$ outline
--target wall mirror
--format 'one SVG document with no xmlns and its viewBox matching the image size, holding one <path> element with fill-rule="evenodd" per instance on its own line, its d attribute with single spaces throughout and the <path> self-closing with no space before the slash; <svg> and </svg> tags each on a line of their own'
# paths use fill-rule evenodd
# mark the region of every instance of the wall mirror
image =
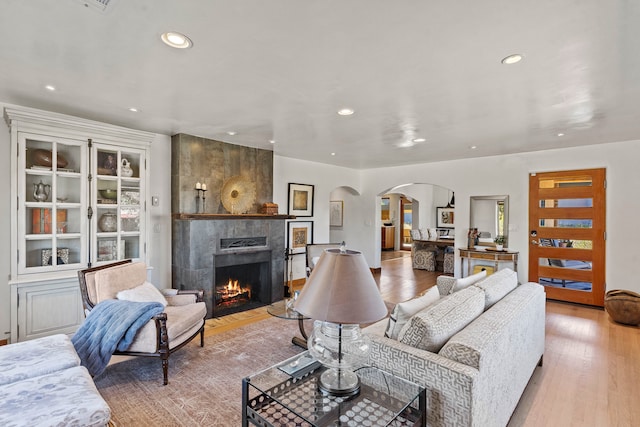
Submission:
<svg viewBox="0 0 640 427">
<path fill-rule="evenodd" d="M 470 196 L 470 228 L 477 228 L 479 233 L 479 245 L 489 246 L 494 245 L 495 236 L 502 235 L 505 237 L 504 247 L 508 247 L 508 214 L 509 210 L 508 201 L 508 195 L 496 195 L 492 196 Z"/>
</svg>

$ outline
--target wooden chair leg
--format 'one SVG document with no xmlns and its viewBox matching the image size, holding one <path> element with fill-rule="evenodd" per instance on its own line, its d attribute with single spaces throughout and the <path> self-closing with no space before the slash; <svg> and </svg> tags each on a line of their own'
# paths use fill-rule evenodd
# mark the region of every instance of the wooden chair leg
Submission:
<svg viewBox="0 0 640 427">
<path fill-rule="evenodd" d="M 202 329 L 201 328 L 200 337 L 200 346 L 203 347 L 204 347 L 204 325 Z"/>
<path fill-rule="evenodd" d="M 164 355 L 161 357 L 162 361 L 163 377 L 163 385 L 167 385 L 168 383 L 168 353 L 166 358 Z"/>
</svg>

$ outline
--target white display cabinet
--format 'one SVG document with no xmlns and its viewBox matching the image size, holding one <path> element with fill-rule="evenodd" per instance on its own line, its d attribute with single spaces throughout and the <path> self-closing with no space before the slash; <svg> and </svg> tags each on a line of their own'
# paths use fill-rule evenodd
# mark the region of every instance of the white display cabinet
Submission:
<svg viewBox="0 0 640 427">
<path fill-rule="evenodd" d="M 153 134 L 60 114 L 20 107 L 7 107 L 3 113 L 11 131 L 11 198 L 12 216 L 11 239 L 11 342 L 52 334 L 73 332 L 83 320 L 77 270 L 126 258 L 146 261 L 146 250 L 148 213 L 146 203 L 146 185 L 149 173 L 147 165 L 148 152 Z"/>
</svg>

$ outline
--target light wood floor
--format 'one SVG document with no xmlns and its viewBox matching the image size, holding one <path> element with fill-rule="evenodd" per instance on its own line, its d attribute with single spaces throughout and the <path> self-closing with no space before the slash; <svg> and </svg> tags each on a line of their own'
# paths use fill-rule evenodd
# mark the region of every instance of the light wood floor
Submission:
<svg viewBox="0 0 640 427">
<path fill-rule="evenodd" d="M 640 407 L 638 387 L 640 383 L 640 328 L 613 323 L 605 311 L 583 306 L 547 301 L 546 343 L 543 367 L 536 369 L 509 423 L 509 427 L 532 426 L 557 426 L 630 427 L 640 425 Z M 375 277 L 385 301 L 396 303 L 409 299 L 435 285 L 436 277 L 441 274 L 412 269 L 410 256 L 382 262 L 382 271 Z M 222 332 L 269 317 L 265 307 L 208 321 L 206 335 Z"/>
</svg>

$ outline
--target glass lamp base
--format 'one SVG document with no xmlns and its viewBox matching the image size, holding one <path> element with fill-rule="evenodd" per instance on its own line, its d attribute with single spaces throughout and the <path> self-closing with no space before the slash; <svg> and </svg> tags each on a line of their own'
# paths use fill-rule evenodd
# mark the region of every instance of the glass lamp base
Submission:
<svg viewBox="0 0 640 427">
<path fill-rule="evenodd" d="M 321 375 L 318 387 L 322 391 L 335 396 L 352 396 L 358 394 L 360 389 L 360 381 L 356 374 L 352 371 L 344 369 L 330 368 Z"/>
</svg>

